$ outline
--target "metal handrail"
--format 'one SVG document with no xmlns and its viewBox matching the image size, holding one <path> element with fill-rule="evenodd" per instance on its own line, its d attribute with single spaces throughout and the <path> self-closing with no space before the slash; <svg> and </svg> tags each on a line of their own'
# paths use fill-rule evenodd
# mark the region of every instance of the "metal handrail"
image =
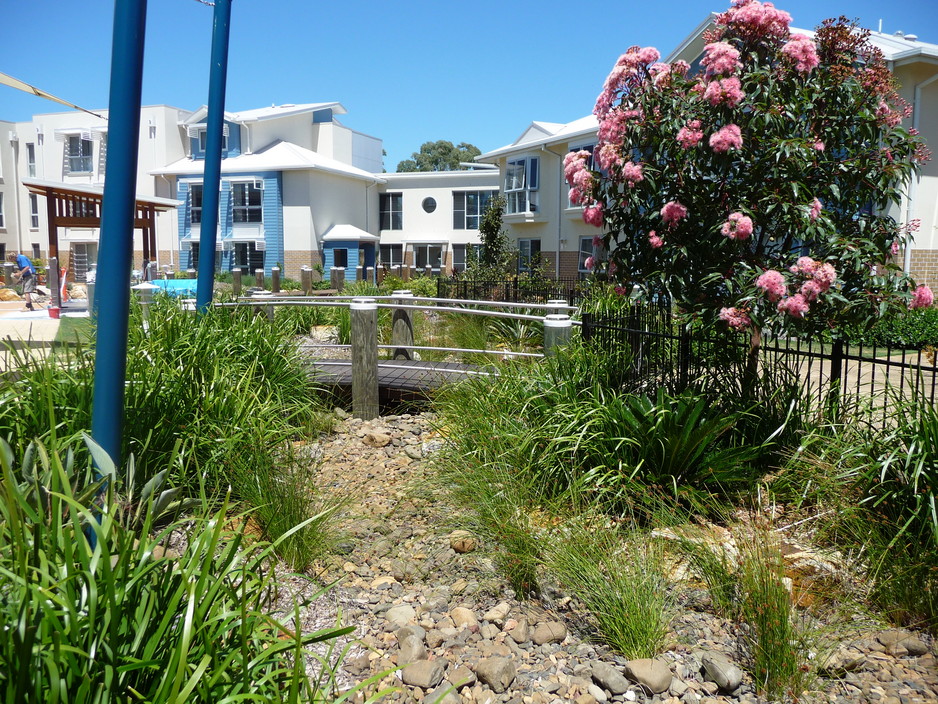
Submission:
<svg viewBox="0 0 938 704">
<path fill-rule="evenodd" d="M 386 349 L 395 350 L 399 349 L 414 350 L 469 353 L 518 356 L 525 357 L 543 358 L 545 356 L 541 353 L 518 352 L 507 350 L 484 350 L 468 348 L 453 348 L 429 346 L 405 345 L 377 345 L 378 349 Z M 302 348 L 308 348 L 312 347 L 334 349 L 351 349 L 351 344 L 321 343 L 307 343 L 300 346 Z"/>
</svg>

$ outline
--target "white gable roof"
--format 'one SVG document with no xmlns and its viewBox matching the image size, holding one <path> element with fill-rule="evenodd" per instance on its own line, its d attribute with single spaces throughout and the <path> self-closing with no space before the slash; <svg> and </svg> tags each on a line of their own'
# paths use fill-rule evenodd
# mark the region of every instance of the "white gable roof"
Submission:
<svg viewBox="0 0 938 704">
<path fill-rule="evenodd" d="M 312 170 L 378 183 L 385 182 L 381 177 L 289 142 L 279 140 L 257 152 L 221 159 L 221 173 L 254 173 L 268 171 Z M 196 160 L 186 157 L 163 168 L 151 171 L 150 175 L 201 175 L 204 170 L 204 160 Z"/>
<path fill-rule="evenodd" d="M 350 224 L 334 224 L 329 228 L 321 239 L 324 241 L 350 241 L 369 242 L 376 243 L 380 241 L 379 237 Z"/>
<path fill-rule="evenodd" d="M 325 109 L 331 109 L 334 114 L 346 114 L 347 110 L 339 102 L 324 102 L 320 103 L 298 104 L 287 104 L 237 112 L 224 111 L 224 120 L 241 123 L 273 119 L 318 111 Z M 207 119 L 208 110 L 207 105 L 202 105 L 179 124 L 186 125 L 203 123 Z"/>
<path fill-rule="evenodd" d="M 594 136 L 598 130 L 598 123 L 594 115 L 589 115 L 565 124 L 541 122 L 533 122 L 520 138 L 513 143 L 478 156 L 477 161 L 490 161 L 496 159 L 502 155 L 529 150 L 533 147 L 539 147 L 543 145 L 567 143 L 581 137 Z"/>
</svg>

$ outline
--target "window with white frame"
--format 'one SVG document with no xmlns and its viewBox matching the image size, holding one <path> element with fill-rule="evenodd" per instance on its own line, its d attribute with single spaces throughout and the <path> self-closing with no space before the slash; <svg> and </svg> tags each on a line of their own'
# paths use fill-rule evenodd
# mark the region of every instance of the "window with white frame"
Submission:
<svg viewBox="0 0 938 704">
<path fill-rule="evenodd" d="M 333 248 L 333 267 L 347 269 L 348 267 L 348 248 Z"/>
<path fill-rule="evenodd" d="M 453 270 L 457 272 L 461 272 L 465 271 L 467 264 L 467 245 L 463 244 L 453 244 Z"/>
<path fill-rule="evenodd" d="M 541 239 L 520 239 L 518 242 L 518 268 L 519 272 L 531 272 L 535 270 L 540 263 Z"/>
<path fill-rule="evenodd" d="M 233 221 L 235 224 L 248 223 L 263 223 L 262 191 L 258 186 L 257 182 L 236 182 L 231 184 L 231 190 Z"/>
<path fill-rule="evenodd" d="M 200 224 L 202 216 L 202 208 L 203 188 L 203 184 L 191 184 L 189 189 L 190 201 L 190 221 L 192 225 Z"/>
<path fill-rule="evenodd" d="M 395 267 L 403 265 L 403 245 L 399 244 L 387 244 L 385 245 L 380 245 L 380 256 L 382 265 L 386 267 Z"/>
<path fill-rule="evenodd" d="M 5 228 L 5 223 L 3 194 L 4 193 L 0 192 L 0 228 Z"/>
<path fill-rule="evenodd" d="M 264 252 L 258 249 L 256 243 L 252 241 L 250 242 L 235 242 L 231 264 L 232 268 L 237 268 L 252 273 L 258 269 L 264 269 Z"/>
<path fill-rule="evenodd" d="M 30 220 L 30 228 L 37 229 L 39 226 L 39 213 L 38 194 L 29 194 Z"/>
<path fill-rule="evenodd" d="M 204 153 L 206 151 L 207 143 L 207 129 L 200 129 L 198 132 L 198 147 L 199 151 Z M 222 139 L 222 150 L 223 152 L 228 150 L 228 132 L 226 127 L 223 132 Z"/>
<path fill-rule="evenodd" d="M 41 245 L 38 243 L 32 243 L 32 259 L 41 259 Z"/>
<path fill-rule="evenodd" d="M 418 270 L 425 269 L 428 265 L 433 270 L 439 270 L 442 264 L 442 260 L 443 248 L 441 244 L 413 244 L 415 266 Z"/>
<path fill-rule="evenodd" d="M 402 193 L 386 193 L 380 195 L 379 227 L 383 230 L 402 230 Z"/>
<path fill-rule="evenodd" d="M 453 228 L 459 230 L 475 230 L 479 229 L 480 220 L 490 200 L 497 192 L 490 190 L 486 191 L 453 191 Z"/>
<path fill-rule="evenodd" d="M 539 184 L 539 157 L 526 157 L 507 161 L 505 182 L 506 214 L 529 212 L 535 212 L 537 208 L 537 192 Z"/>
<path fill-rule="evenodd" d="M 67 160 L 68 166 L 68 173 L 91 173 L 93 170 L 93 143 L 90 139 L 86 139 L 80 134 L 68 135 L 66 145 L 68 156 Z"/>
<path fill-rule="evenodd" d="M 36 177 L 36 158 L 35 143 L 26 143 L 26 164 L 28 177 Z"/>
<path fill-rule="evenodd" d="M 594 250 L 592 237 L 581 237 L 580 240 L 579 252 L 578 271 L 582 274 L 586 274 L 590 272 L 585 265 L 587 259 L 592 256 Z"/>
</svg>

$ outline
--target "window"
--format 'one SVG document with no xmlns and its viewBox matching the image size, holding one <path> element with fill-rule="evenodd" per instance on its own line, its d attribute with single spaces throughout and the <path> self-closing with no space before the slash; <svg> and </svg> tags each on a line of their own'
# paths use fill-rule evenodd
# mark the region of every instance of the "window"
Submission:
<svg viewBox="0 0 938 704">
<path fill-rule="evenodd" d="M 540 263 L 541 242 L 540 239 L 519 239 L 518 244 L 519 255 L 518 262 L 518 268 L 519 272 L 532 272 Z"/>
<path fill-rule="evenodd" d="M 395 267 L 403 265 L 403 246 L 399 244 L 380 245 L 380 256 L 382 265 L 386 267 Z"/>
<path fill-rule="evenodd" d="M 6 244 L 4 243 L 0 243 L 0 261 L 5 261 L 6 259 Z"/>
<path fill-rule="evenodd" d="M 495 191 L 472 191 L 470 192 L 453 192 L 454 206 L 454 219 L 453 228 L 459 230 L 465 229 L 478 230 L 480 219 Z"/>
<path fill-rule="evenodd" d="M 335 248 L 333 251 L 333 267 L 342 268 L 348 268 L 348 248 Z"/>
<path fill-rule="evenodd" d="M 380 195 L 380 229 L 385 230 L 402 230 L 402 193 L 387 193 Z"/>
<path fill-rule="evenodd" d="M 199 151 L 204 153 L 206 151 L 207 143 L 207 129 L 201 129 L 198 133 L 198 147 Z M 227 126 L 225 126 L 222 139 L 222 150 L 223 152 L 228 150 L 228 135 Z"/>
<path fill-rule="evenodd" d="M 264 269 L 264 251 L 258 250 L 254 242 L 234 242 L 234 256 L 232 260 L 232 268 L 238 268 L 249 273 L 253 273 L 257 269 Z"/>
<path fill-rule="evenodd" d="M 591 237 L 580 237 L 578 271 L 585 274 L 590 272 L 585 265 L 586 260 L 593 255 L 593 241 Z"/>
<path fill-rule="evenodd" d="M 0 228 L 5 228 L 5 222 L 3 206 L 3 194 L 4 193 L 0 192 Z"/>
<path fill-rule="evenodd" d="M 415 244 L 413 246 L 415 257 L 415 263 L 417 270 L 425 269 L 429 265 L 432 270 L 439 270 L 441 266 L 443 249 L 441 244 Z"/>
<path fill-rule="evenodd" d="M 436 210 L 437 204 L 435 199 L 431 197 L 426 197 L 422 202 L 422 206 L 423 210 L 427 213 L 432 213 Z"/>
<path fill-rule="evenodd" d="M 89 173 L 93 171 L 92 164 L 93 144 L 90 139 L 85 139 L 80 135 L 69 135 L 67 139 L 68 169 L 68 173 Z"/>
<path fill-rule="evenodd" d="M 232 184 L 233 222 L 237 224 L 242 223 L 263 223 L 262 190 L 253 182 L 237 182 Z"/>
<path fill-rule="evenodd" d="M 539 160 L 537 156 L 507 161 L 505 185 L 506 207 L 506 213 L 510 214 L 514 213 L 533 212 L 537 211 L 537 191 L 539 183 Z"/>
<path fill-rule="evenodd" d="M 29 194 L 30 218 L 30 227 L 35 229 L 39 227 L 39 215 L 38 194 Z"/>
<path fill-rule="evenodd" d="M 194 241 L 190 243 L 190 252 L 188 268 L 197 270 L 200 266 L 199 262 L 200 250 L 200 242 Z M 214 264 L 214 268 L 217 272 L 221 270 L 221 260 L 222 252 L 216 250 Z"/>
<path fill-rule="evenodd" d="M 464 244 L 455 244 L 453 247 L 453 267 L 454 271 L 459 272 L 465 271 L 466 267 L 467 246 Z"/>
<path fill-rule="evenodd" d="M 41 259 L 41 251 L 39 243 L 32 243 L 32 259 Z"/>
<path fill-rule="evenodd" d="M 35 143 L 26 143 L 26 157 L 27 173 L 28 177 L 36 177 L 36 162 Z"/>
<path fill-rule="evenodd" d="M 190 221 L 192 225 L 201 223 L 202 208 L 203 188 L 203 184 L 190 184 Z"/>
</svg>

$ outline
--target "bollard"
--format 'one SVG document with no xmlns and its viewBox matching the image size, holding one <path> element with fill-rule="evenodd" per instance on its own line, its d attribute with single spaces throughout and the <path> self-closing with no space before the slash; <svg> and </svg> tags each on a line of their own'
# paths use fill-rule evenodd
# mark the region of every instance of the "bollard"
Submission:
<svg viewBox="0 0 938 704">
<path fill-rule="evenodd" d="M 304 265 L 301 269 L 300 276 L 301 288 L 304 294 L 308 296 L 312 294 L 312 270 L 308 267 Z"/>
<path fill-rule="evenodd" d="M 239 268 L 232 269 L 232 273 L 233 295 L 237 297 L 241 295 L 242 289 L 242 270 Z"/>
<path fill-rule="evenodd" d="M 433 276 L 433 270 L 431 265 L 427 264 L 424 268 L 423 275 L 429 277 Z"/>
<path fill-rule="evenodd" d="M 381 268 L 377 268 L 375 273 L 376 275 L 375 281 L 376 285 L 380 287 L 383 283 L 386 273 L 386 269 L 382 267 Z"/>
<path fill-rule="evenodd" d="M 397 348 L 393 350 L 392 359 L 412 359 L 411 350 L 405 348 L 414 344 L 412 313 L 411 309 L 402 309 L 394 308 L 392 316 L 392 333 L 391 344 Z M 394 303 L 402 305 L 412 303 L 413 293 L 409 290 L 395 290 L 392 294 Z"/>
<path fill-rule="evenodd" d="M 366 267 L 365 272 L 365 277 L 368 282 L 372 283 L 376 283 L 375 271 L 375 267 Z"/>
<path fill-rule="evenodd" d="M 254 306 L 254 312 L 256 315 L 265 313 L 269 321 L 273 322 L 275 313 L 273 304 L 262 305 Z M 270 300 L 273 296 L 272 292 L 264 291 L 256 291 L 252 293 L 252 298 Z"/>
<path fill-rule="evenodd" d="M 377 341 L 377 301 L 371 298 L 355 298 L 350 304 L 351 326 L 353 416 L 366 420 L 374 419 L 378 414 Z"/>
<path fill-rule="evenodd" d="M 145 281 L 152 281 L 156 278 L 157 272 L 157 265 L 155 261 L 151 261 L 146 264 L 145 270 Z"/>
<path fill-rule="evenodd" d="M 344 287 L 345 277 L 345 267 L 332 267 L 330 270 L 330 286 L 338 292 L 342 291 Z"/>
<path fill-rule="evenodd" d="M 568 344 L 571 336 L 572 322 L 569 316 L 564 314 L 548 314 L 544 319 L 544 354 L 550 356 L 555 355 L 558 347 Z"/>
<path fill-rule="evenodd" d="M 197 278 L 197 270 L 193 268 L 190 268 L 186 270 L 186 278 L 191 280 Z"/>
<path fill-rule="evenodd" d="M 265 284 L 264 268 L 256 268 L 255 271 L 255 286 L 264 290 Z"/>
<path fill-rule="evenodd" d="M 272 279 L 271 288 L 272 292 L 276 294 L 280 292 L 280 284 L 281 269 L 278 267 L 273 267 L 271 271 L 272 273 Z"/>
<path fill-rule="evenodd" d="M 174 280 L 175 278 L 175 272 L 171 269 L 170 269 L 166 271 L 165 275 L 165 279 L 170 280 Z"/>
<path fill-rule="evenodd" d="M 365 277 L 364 271 L 365 271 L 363 266 L 358 266 L 355 270 L 355 280 L 360 281 L 364 280 L 364 275 Z"/>
</svg>

